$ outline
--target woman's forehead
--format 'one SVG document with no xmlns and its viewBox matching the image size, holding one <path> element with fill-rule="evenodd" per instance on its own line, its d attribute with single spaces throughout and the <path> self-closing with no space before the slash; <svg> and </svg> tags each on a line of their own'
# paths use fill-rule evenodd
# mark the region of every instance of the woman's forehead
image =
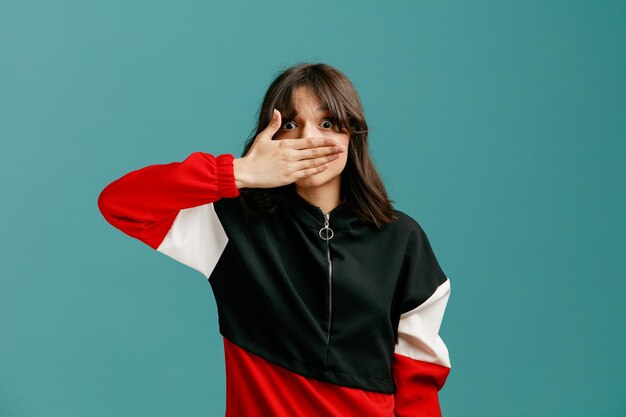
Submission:
<svg viewBox="0 0 626 417">
<path fill-rule="evenodd" d="M 290 111 L 291 109 L 294 116 L 303 111 L 310 111 L 313 113 L 324 113 L 331 112 L 330 107 L 316 95 L 314 91 L 311 88 L 304 86 L 303 86 L 292 89 L 291 99 L 289 103 Z"/>
</svg>

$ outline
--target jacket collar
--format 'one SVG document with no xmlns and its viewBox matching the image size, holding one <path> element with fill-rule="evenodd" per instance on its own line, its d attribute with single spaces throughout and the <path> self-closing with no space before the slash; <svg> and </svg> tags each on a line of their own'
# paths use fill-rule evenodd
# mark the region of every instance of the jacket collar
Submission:
<svg viewBox="0 0 626 417">
<path fill-rule="evenodd" d="M 329 212 L 329 226 L 333 231 L 342 230 L 350 230 L 358 227 L 364 224 L 358 217 L 352 208 L 347 202 L 343 202 Z M 297 193 L 297 192 L 293 192 L 294 198 L 292 208 L 302 215 L 303 220 L 312 228 L 321 229 L 324 225 L 324 213 L 321 208 L 312 204 Z"/>
</svg>

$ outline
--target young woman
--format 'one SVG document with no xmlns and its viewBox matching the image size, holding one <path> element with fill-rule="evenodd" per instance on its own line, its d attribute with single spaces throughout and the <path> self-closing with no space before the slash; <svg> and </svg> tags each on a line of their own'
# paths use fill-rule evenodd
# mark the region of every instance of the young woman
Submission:
<svg viewBox="0 0 626 417">
<path fill-rule="evenodd" d="M 256 132 L 246 143 L 242 156 L 194 152 L 182 161 L 152 165 L 127 173 L 104 188 L 98 199 L 99 210 L 111 225 L 162 253 L 201 272 L 211 286 L 216 301 L 226 363 L 226 417 L 321 416 L 346 417 L 441 416 L 438 395 L 450 371 L 449 351 L 438 334 L 450 292 L 450 282 L 438 263 L 424 230 L 408 215 L 393 208 L 369 154 L 366 123 L 360 97 L 345 74 L 329 65 L 301 63 L 284 70 L 270 85 L 261 107 Z"/>
</svg>

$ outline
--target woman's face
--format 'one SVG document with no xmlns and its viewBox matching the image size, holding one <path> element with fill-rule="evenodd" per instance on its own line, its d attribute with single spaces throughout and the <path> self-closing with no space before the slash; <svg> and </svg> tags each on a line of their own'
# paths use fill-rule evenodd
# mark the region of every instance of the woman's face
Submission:
<svg viewBox="0 0 626 417">
<path fill-rule="evenodd" d="M 293 120 L 281 119 L 282 126 L 275 134 L 273 138 L 278 140 L 283 139 L 291 139 L 313 137 L 332 137 L 339 143 L 345 146 L 346 150 L 340 153 L 338 158 L 327 163 L 328 168 L 320 172 L 295 181 L 296 186 L 301 188 L 316 187 L 328 184 L 339 187 L 340 183 L 340 175 L 346 165 L 348 154 L 349 134 L 345 132 L 340 132 L 331 119 L 333 114 L 326 109 L 322 109 L 323 103 L 306 87 L 298 87 L 292 91 L 292 100 L 295 107 L 296 115 Z"/>
</svg>

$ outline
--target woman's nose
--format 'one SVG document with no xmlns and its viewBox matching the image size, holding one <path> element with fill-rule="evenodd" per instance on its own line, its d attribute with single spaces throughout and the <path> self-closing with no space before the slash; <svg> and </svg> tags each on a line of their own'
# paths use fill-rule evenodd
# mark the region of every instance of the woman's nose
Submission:
<svg viewBox="0 0 626 417">
<path fill-rule="evenodd" d="M 317 130 L 315 125 L 311 123 L 308 123 L 303 126 L 302 131 L 302 137 L 314 137 L 319 136 L 319 134 Z"/>
</svg>

